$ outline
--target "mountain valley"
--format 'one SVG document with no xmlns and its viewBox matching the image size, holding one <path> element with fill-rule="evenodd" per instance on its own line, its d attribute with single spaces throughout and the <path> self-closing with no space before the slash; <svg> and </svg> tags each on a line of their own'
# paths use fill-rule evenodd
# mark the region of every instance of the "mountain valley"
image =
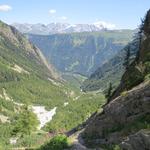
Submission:
<svg viewBox="0 0 150 150">
<path fill-rule="evenodd" d="M 57 132 L 69 130 L 74 127 L 86 120 L 90 115 L 92 113 L 97 110 L 100 105 L 104 104 L 105 99 L 102 93 L 93 93 L 85 94 L 75 87 L 62 80 L 60 76 L 51 64 L 48 64 L 45 58 L 39 49 L 29 42 L 26 37 L 21 34 L 14 28 L 0 21 L 0 88 L 0 107 L 1 113 L 0 117 L 1 123 L 0 127 L 1 131 L 0 140 L 1 147 L 7 149 L 14 146 L 23 146 L 24 141 L 26 146 L 35 146 L 40 139 L 46 137 L 47 131 L 52 130 L 53 132 Z M 18 140 L 16 145 L 9 145 L 9 139 L 15 137 L 12 133 L 18 120 L 17 117 L 19 112 L 22 112 L 26 106 L 34 112 L 41 123 L 43 123 L 40 118 L 42 117 L 44 122 L 44 117 L 49 113 L 49 117 L 45 120 L 48 120 L 40 127 L 44 127 L 45 132 L 41 134 L 35 133 L 28 135 L 28 134 Z M 21 135 L 20 131 L 15 131 L 15 136 L 21 136 L 24 132 Z M 50 114 L 55 107 L 55 112 L 51 117 Z M 28 141 L 27 138 L 34 138 L 33 142 Z M 53 118 L 50 125 L 46 125 L 51 119 L 53 115 Z M 99 97 L 101 97 L 101 101 L 99 101 Z M 44 114 L 40 117 L 40 113 Z M 82 113 L 82 115 L 78 115 L 78 113 Z M 27 128 L 25 126 L 21 128 Z"/>
<path fill-rule="evenodd" d="M 0 20 L 0 150 L 95 150 L 150 150 L 150 10 L 148 10 L 138 29 L 114 29 L 114 25 L 103 22 L 99 22 L 90 24 L 51 23 L 46 25 L 41 23 L 37 24 L 17 23 L 9 25 Z M 57 13 L 55 9 L 49 11 L 52 16 Z M 0 4 L 0 13 L 2 9 Z"/>
<path fill-rule="evenodd" d="M 46 57 L 48 61 L 54 65 L 58 71 L 65 72 L 75 73 L 80 74 L 84 76 L 88 76 L 92 73 L 99 67 L 112 58 L 131 40 L 135 32 L 134 30 L 124 30 L 120 31 L 105 31 L 88 33 L 79 33 L 65 34 L 47 35 L 49 36 L 35 35 L 31 34 L 27 35 L 30 41 L 34 43 L 35 45 L 41 49 L 43 53 Z"/>
</svg>

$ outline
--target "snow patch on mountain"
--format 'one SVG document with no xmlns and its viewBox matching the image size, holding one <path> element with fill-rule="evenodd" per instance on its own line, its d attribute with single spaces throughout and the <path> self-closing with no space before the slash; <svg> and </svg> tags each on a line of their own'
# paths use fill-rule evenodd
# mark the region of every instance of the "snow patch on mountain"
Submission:
<svg viewBox="0 0 150 150">
<path fill-rule="evenodd" d="M 45 109 L 45 106 L 32 106 L 32 109 L 35 114 L 36 114 L 38 119 L 40 123 L 38 127 L 39 131 L 43 126 L 44 128 L 45 124 L 51 121 L 53 116 L 57 113 L 56 112 L 57 107 L 54 107 L 52 110 L 48 111 Z"/>
<path fill-rule="evenodd" d="M 26 24 L 15 23 L 11 25 L 15 27 L 21 32 L 24 33 L 37 34 L 46 35 L 60 33 L 66 33 L 83 32 L 91 32 L 105 30 L 112 30 L 116 28 L 115 24 L 108 23 L 103 21 L 97 21 L 97 22 L 89 24 L 77 24 L 61 23 L 51 23 L 46 25 L 44 24 L 39 23 L 37 24 L 30 24 L 24 23 Z"/>
<path fill-rule="evenodd" d="M 105 29 L 103 28 L 108 29 L 112 30 L 116 28 L 116 25 L 114 24 L 109 23 L 102 21 L 98 21 L 92 24 L 94 25 L 98 28 L 101 29 Z"/>
</svg>

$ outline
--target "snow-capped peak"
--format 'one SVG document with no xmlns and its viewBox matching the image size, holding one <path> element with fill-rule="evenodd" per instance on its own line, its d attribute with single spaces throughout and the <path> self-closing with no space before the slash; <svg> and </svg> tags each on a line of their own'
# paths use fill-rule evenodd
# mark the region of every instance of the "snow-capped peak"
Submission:
<svg viewBox="0 0 150 150">
<path fill-rule="evenodd" d="M 65 33 L 82 32 L 92 32 L 99 31 L 107 29 L 107 30 L 111 30 L 115 29 L 116 26 L 113 24 L 102 21 L 98 21 L 92 24 L 77 24 L 61 23 L 55 23 L 57 22 L 51 23 L 46 25 L 38 23 L 39 24 L 16 24 L 11 24 L 15 27 L 21 32 L 24 33 L 41 34 L 45 35 L 52 34 L 61 33 Z"/>
<path fill-rule="evenodd" d="M 98 28 L 101 29 L 105 29 L 103 28 L 111 30 L 115 29 L 116 25 L 114 24 L 109 23 L 102 21 L 98 21 L 92 24 L 94 25 Z"/>
</svg>

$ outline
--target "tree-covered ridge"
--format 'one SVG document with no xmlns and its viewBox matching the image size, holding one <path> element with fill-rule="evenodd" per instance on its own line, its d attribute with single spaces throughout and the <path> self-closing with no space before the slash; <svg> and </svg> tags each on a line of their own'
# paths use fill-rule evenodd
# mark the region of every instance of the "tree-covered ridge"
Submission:
<svg viewBox="0 0 150 150">
<path fill-rule="evenodd" d="M 79 73 L 88 76 L 92 73 L 99 67 L 107 61 L 115 56 L 132 38 L 133 34 L 136 31 L 132 30 L 113 30 L 115 31 L 110 31 L 92 32 L 88 33 L 88 32 L 79 33 L 65 34 L 58 34 L 45 36 L 39 35 L 28 35 L 29 39 L 36 45 L 40 48 L 49 61 L 50 62 L 59 70 L 63 72 Z"/>
</svg>

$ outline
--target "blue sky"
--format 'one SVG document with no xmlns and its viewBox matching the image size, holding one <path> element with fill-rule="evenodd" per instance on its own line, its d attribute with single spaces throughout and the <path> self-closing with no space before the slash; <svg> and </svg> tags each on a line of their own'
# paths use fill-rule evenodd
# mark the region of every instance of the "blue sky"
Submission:
<svg viewBox="0 0 150 150">
<path fill-rule="evenodd" d="M 73 24 L 76 23 L 92 23 L 98 21 L 104 21 L 108 23 L 115 24 L 117 29 L 118 28 L 136 28 L 137 26 L 140 22 L 140 18 L 144 16 L 146 12 L 150 7 L 150 0 L 0 0 L 0 19 L 10 24 L 15 22 L 24 23 L 42 23 L 47 24 L 51 22 L 68 22 Z"/>
</svg>

